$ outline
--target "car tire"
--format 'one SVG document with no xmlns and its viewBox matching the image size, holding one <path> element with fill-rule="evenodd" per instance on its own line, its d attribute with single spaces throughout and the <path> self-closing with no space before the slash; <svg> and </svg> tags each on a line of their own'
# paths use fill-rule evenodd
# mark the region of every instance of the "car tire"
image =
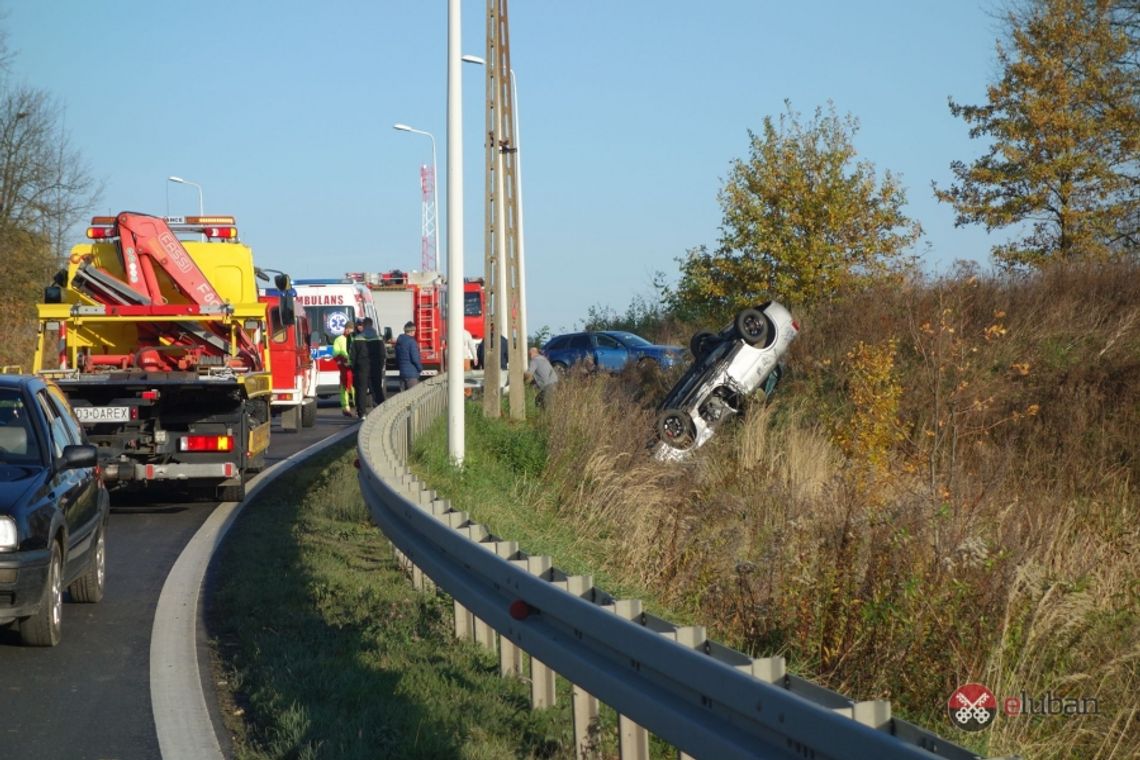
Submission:
<svg viewBox="0 0 1140 760">
<path fill-rule="evenodd" d="M 568 373 L 568 367 L 565 363 L 556 361 L 551 364 L 556 373 L 561 377 L 565 377 Z"/>
<path fill-rule="evenodd" d="M 685 450 L 691 447 L 695 441 L 695 431 L 693 423 L 690 417 L 679 409 L 666 409 L 659 414 L 656 425 L 657 432 L 659 440 L 673 448 L 681 450 Z"/>
<path fill-rule="evenodd" d="M 35 614 L 19 621 L 19 632 L 22 643 L 29 646 L 50 647 L 56 646 L 60 642 L 61 636 L 62 601 L 62 555 L 58 542 L 53 540 L 49 564 L 47 582 L 41 607 Z"/>
<path fill-rule="evenodd" d="M 302 403 L 301 422 L 302 428 L 310 428 L 315 426 L 317 417 L 317 403 L 315 399 L 309 399 Z"/>
<path fill-rule="evenodd" d="M 697 362 L 705 357 L 709 351 L 710 340 L 716 337 L 715 333 L 708 331 L 700 331 L 692 336 L 690 343 L 690 350 Z"/>
<path fill-rule="evenodd" d="M 743 310 L 736 315 L 734 322 L 735 329 L 739 337 L 751 346 L 762 346 L 767 344 L 770 331 L 770 324 L 766 315 L 760 310 L 749 308 Z"/>
<path fill-rule="evenodd" d="M 101 601 L 104 595 L 105 586 L 106 565 L 104 527 L 100 526 L 97 531 L 91 551 L 93 552 L 89 566 L 82 576 L 77 579 L 69 586 L 68 590 L 73 601 L 84 603 L 96 603 Z"/>
</svg>

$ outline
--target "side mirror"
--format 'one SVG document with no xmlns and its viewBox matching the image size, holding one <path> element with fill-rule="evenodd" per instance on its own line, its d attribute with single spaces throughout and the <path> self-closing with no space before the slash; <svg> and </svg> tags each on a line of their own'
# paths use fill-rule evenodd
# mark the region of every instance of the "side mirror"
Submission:
<svg viewBox="0 0 1140 760">
<path fill-rule="evenodd" d="M 296 325 L 296 305 L 294 293 L 291 291 L 282 291 L 282 325 Z"/>
<path fill-rule="evenodd" d="M 60 287 L 53 285 L 44 289 L 44 303 L 51 304 L 55 304 L 62 303 L 62 291 Z"/>
<path fill-rule="evenodd" d="M 67 286 L 68 273 L 66 269 L 59 269 L 53 277 L 53 283 L 60 288 L 63 288 Z"/>
<path fill-rule="evenodd" d="M 391 342 L 393 339 L 393 332 L 391 326 L 387 326 L 384 328 L 383 337 L 385 342 Z"/>
<path fill-rule="evenodd" d="M 60 470 L 95 467 L 98 463 L 98 457 L 97 448 L 92 445 L 69 445 L 64 447 L 62 454 L 59 460 Z"/>
<path fill-rule="evenodd" d="M 283 291 L 287 291 L 291 289 L 291 280 L 287 274 L 282 273 L 275 275 L 274 282 L 277 289 Z"/>
</svg>

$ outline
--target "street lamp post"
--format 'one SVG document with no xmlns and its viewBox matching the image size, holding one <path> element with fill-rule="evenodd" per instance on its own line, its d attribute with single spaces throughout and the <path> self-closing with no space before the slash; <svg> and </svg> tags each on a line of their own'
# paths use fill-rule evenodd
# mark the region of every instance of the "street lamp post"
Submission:
<svg viewBox="0 0 1140 760">
<path fill-rule="evenodd" d="M 170 176 L 167 181 L 194 186 L 197 190 L 199 199 L 199 216 L 204 216 L 204 206 L 203 191 L 201 185 L 195 182 L 190 181 L 177 176 Z"/>
<path fill-rule="evenodd" d="M 522 156 L 519 126 L 518 101 L 515 70 L 511 67 L 510 72 L 515 158 L 515 186 L 518 209 L 517 225 L 518 229 L 518 249 L 517 253 L 519 305 L 519 334 L 524 342 L 529 341 L 527 330 L 527 320 L 525 262 L 525 239 L 523 219 Z M 473 55 L 463 55 L 462 61 L 479 65 L 485 65 L 485 60 L 481 57 Z"/>
<path fill-rule="evenodd" d="M 417 129 L 402 123 L 395 123 L 393 129 L 428 136 L 431 141 L 432 147 L 433 191 L 433 211 L 435 218 L 434 243 L 434 261 L 435 271 L 440 271 L 439 236 L 438 177 L 436 155 L 436 142 L 434 136 L 429 132 Z"/>
</svg>

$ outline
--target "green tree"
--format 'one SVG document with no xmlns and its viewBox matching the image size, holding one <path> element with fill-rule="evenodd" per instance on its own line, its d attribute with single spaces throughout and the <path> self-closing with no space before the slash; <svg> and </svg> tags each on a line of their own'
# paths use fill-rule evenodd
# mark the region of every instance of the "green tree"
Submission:
<svg viewBox="0 0 1140 760">
<path fill-rule="evenodd" d="M 721 318 L 726 312 L 773 297 L 796 304 L 829 299 L 854 284 L 889 270 L 922 233 L 919 225 L 902 214 L 906 194 L 895 177 L 887 172 L 880 183 L 870 162 L 857 161 L 853 138 L 859 127 L 853 116 L 839 117 L 830 103 L 826 110 L 817 108 L 813 118 L 805 125 L 789 103 L 777 122 L 766 116 L 760 134 L 750 132 L 750 157 L 733 161 L 728 179 L 717 197 L 723 211 L 720 245 L 713 252 L 702 246 L 689 251 L 681 260 L 681 277 L 675 288 L 665 288 L 666 301 L 681 319 Z"/>
<path fill-rule="evenodd" d="M 970 164 L 957 160 L 950 165 L 958 181 L 946 190 L 935 186 L 936 197 L 955 206 L 958 225 L 983 224 L 990 231 L 1017 225 L 1019 238 L 993 247 L 994 257 L 1005 264 L 1039 266 L 1052 260 L 1080 257 L 1100 260 L 1136 250 L 1140 215 L 1140 105 L 1136 61 L 1136 13 L 1134 0 L 1030 0 L 1028 4 L 1007 14 L 1009 41 L 996 47 L 1002 78 L 988 87 L 986 105 L 962 105 L 950 99 L 950 111 L 970 125 L 970 137 L 991 139 L 987 153 Z"/>
</svg>

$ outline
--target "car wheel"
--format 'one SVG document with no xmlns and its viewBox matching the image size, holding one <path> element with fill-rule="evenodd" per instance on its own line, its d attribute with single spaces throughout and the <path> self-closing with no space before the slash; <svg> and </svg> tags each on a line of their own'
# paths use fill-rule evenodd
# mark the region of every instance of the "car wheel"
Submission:
<svg viewBox="0 0 1140 760">
<path fill-rule="evenodd" d="M 737 334 L 747 343 L 754 346 L 766 344 L 769 333 L 769 322 L 764 313 L 756 309 L 748 308 L 738 313 L 734 323 Z"/>
<path fill-rule="evenodd" d="M 700 331 L 692 336 L 690 343 L 690 350 L 696 360 L 700 360 L 707 354 L 710 349 L 710 340 L 716 337 L 715 333 L 708 331 Z"/>
<path fill-rule="evenodd" d="M 301 422 L 303 428 L 311 428 L 316 424 L 317 412 L 317 404 L 315 399 L 305 401 L 302 405 Z"/>
<path fill-rule="evenodd" d="M 657 422 L 657 430 L 658 436 L 661 441 L 674 448 L 683 450 L 691 447 L 695 440 L 695 430 L 691 419 L 688 415 L 677 409 L 666 409 L 659 416 Z"/>
<path fill-rule="evenodd" d="M 565 377 L 568 373 L 568 367 L 565 363 L 561 362 L 553 362 L 552 365 L 553 368 L 560 377 Z"/>
<path fill-rule="evenodd" d="M 58 645 L 61 636 L 62 600 L 62 556 L 58 543 L 53 540 L 46 586 L 41 607 L 35 614 L 18 622 L 21 641 L 26 645 L 48 647 Z"/>
<path fill-rule="evenodd" d="M 102 525 L 98 530 L 93 544 L 91 562 L 86 572 L 69 586 L 68 590 L 73 600 L 82 603 L 97 603 L 103 598 L 105 587 L 105 580 L 106 566 L 104 530 Z"/>
</svg>

